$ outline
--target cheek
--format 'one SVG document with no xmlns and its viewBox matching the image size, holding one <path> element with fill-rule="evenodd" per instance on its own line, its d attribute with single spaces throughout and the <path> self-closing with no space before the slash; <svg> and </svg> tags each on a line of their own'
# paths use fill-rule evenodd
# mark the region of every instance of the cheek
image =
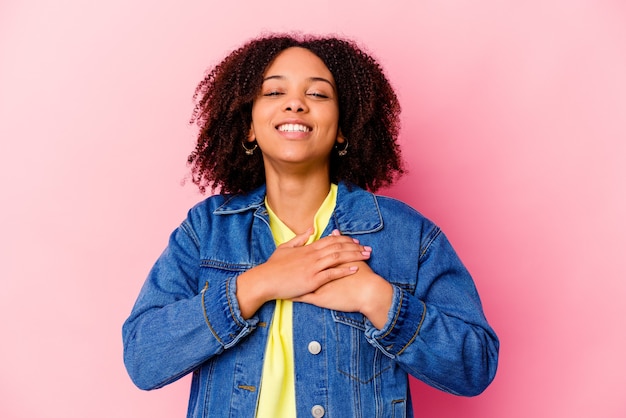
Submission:
<svg viewBox="0 0 626 418">
<path fill-rule="evenodd" d="M 332 112 L 333 116 L 332 116 L 334 123 L 334 124 L 338 129 L 339 123 L 339 108 L 337 107 L 335 107 Z"/>
<path fill-rule="evenodd" d="M 271 120 L 272 110 L 266 106 L 255 106 L 253 105 L 251 113 L 252 123 L 258 128 L 270 122 Z"/>
<path fill-rule="evenodd" d="M 329 129 L 335 129 L 338 127 L 339 123 L 339 113 L 337 108 L 333 108 L 325 110 L 321 116 L 324 118 L 325 124 L 325 125 L 329 127 Z"/>
</svg>

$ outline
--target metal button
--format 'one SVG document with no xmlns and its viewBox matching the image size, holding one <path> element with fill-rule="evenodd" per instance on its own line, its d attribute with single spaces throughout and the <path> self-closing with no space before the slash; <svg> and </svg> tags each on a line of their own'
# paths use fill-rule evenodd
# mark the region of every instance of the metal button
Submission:
<svg viewBox="0 0 626 418">
<path fill-rule="evenodd" d="M 320 353 L 321 351 L 321 344 L 317 341 L 311 341 L 308 345 L 308 349 L 310 353 L 316 355 Z"/>
<path fill-rule="evenodd" d="M 312 416 L 316 418 L 320 418 L 324 416 L 325 412 L 324 408 L 320 405 L 314 405 L 311 410 Z"/>
</svg>

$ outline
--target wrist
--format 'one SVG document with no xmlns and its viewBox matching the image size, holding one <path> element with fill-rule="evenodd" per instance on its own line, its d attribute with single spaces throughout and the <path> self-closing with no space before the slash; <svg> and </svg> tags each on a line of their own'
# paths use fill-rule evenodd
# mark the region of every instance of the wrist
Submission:
<svg viewBox="0 0 626 418">
<path fill-rule="evenodd" d="M 266 301 L 263 296 L 263 293 L 259 286 L 261 281 L 255 279 L 253 270 L 248 270 L 237 277 L 237 282 L 236 295 L 242 317 L 245 319 L 249 319 Z"/>
<path fill-rule="evenodd" d="M 393 296 L 393 286 L 387 281 L 381 277 L 376 275 L 376 280 L 371 280 L 365 287 L 363 294 L 364 300 L 363 298 L 361 313 L 366 316 L 373 325 L 378 329 L 382 329 L 387 322 L 388 314 L 392 304 Z"/>
</svg>

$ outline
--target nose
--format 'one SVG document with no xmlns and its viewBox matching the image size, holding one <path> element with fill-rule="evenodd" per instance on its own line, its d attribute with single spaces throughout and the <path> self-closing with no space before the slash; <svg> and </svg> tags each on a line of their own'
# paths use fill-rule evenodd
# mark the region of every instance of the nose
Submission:
<svg viewBox="0 0 626 418">
<path fill-rule="evenodd" d="M 283 107 L 284 111 L 296 112 L 297 113 L 306 112 L 308 109 L 304 100 L 302 97 L 296 95 L 292 95 L 287 97 Z"/>
</svg>

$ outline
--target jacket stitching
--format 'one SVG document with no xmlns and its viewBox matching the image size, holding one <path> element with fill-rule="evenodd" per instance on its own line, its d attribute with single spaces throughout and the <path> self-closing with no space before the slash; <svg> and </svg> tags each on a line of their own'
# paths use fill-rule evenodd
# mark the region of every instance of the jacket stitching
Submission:
<svg viewBox="0 0 626 418">
<path fill-rule="evenodd" d="M 338 369 L 337 370 L 339 373 L 344 375 L 355 381 L 356 381 L 362 384 L 366 384 L 370 383 L 375 380 L 378 376 L 382 375 L 385 371 L 389 370 L 393 366 L 389 365 L 381 369 L 371 377 L 368 379 L 361 379 L 356 376 L 342 370 Z"/>
<path fill-rule="evenodd" d="M 390 334 L 394 327 L 397 322 L 397 320 L 399 316 L 402 305 L 403 299 L 403 294 L 404 293 L 400 292 L 400 299 L 398 304 L 398 308 L 394 317 L 394 319 L 388 331 L 379 338 L 383 339 Z"/>
<path fill-rule="evenodd" d="M 238 319 L 235 313 L 231 302 L 230 291 L 230 280 L 226 280 L 226 292 L 227 300 L 230 312 L 234 320 L 240 328 L 244 326 Z"/>
<path fill-rule="evenodd" d="M 210 330 L 219 343 L 223 345 L 222 341 L 215 331 L 210 322 L 206 311 L 205 299 L 205 295 L 206 291 L 208 288 L 208 281 L 207 281 L 201 293 L 201 301 L 203 308 L 203 312 L 205 321 L 207 324 Z"/>
<path fill-rule="evenodd" d="M 439 227 L 435 226 L 431 231 L 430 236 L 431 234 L 430 238 L 421 249 L 419 257 L 420 260 L 427 252 L 432 244 L 437 238 L 440 234 L 441 233 L 441 229 Z"/>
<path fill-rule="evenodd" d="M 184 220 L 181 225 L 181 229 L 191 238 L 197 248 L 200 248 L 200 241 L 192 227 L 188 224 L 188 220 Z"/>
<path fill-rule="evenodd" d="M 407 343 L 396 355 L 400 355 L 407 349 L 409 345 L 411 345 L 416 338 L 420 331 L 425 318 L 426 312 L 426 306 L 424 302 L 420 301 L 422 303 L 423 307 L 423 313 L 417 328 L 414 334 L 410 340 Z"/>
<path fill-rule="evenodd" d="M 249 264 L 231 263 L 221 261 L 206 259 L 200 260 L 200 266 L 203 267 L 214 268 L 223 270 L 234 271 L 243 271 L 247 270 L 250 266 Z"/>
</svg>

